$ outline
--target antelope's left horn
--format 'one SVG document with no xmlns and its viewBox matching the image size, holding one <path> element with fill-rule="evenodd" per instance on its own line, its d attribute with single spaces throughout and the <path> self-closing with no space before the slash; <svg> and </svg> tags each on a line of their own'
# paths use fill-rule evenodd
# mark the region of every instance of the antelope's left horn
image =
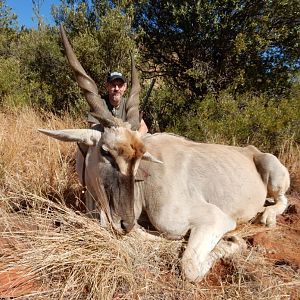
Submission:
<svg viewBox="0 0 300 300">
<path fill-rule="evenodd" d="M 60 28 L 60 32 L 66 55 L 72 69 L 73 69 L 78 84 L 82 90 L 93 114 L 99 121 L 104 127 L 119 126 L 121 121 L 112 116 L 108 109 L 103 105 L 103 101 L 98 93 L 98 89 L 93 79 L 89 76 L 87 74 L 81 65 L 76 56 L 66 35 L 65 29 L 61 23 Z"/>
</svg>

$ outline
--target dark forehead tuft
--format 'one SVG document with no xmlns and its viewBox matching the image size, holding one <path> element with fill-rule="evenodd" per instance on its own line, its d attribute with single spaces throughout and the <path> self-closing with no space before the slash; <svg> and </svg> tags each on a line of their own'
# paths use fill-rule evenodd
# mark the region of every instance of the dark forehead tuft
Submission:
<svg viewBox="0 0 300 300">
<path fill-rule="evenodd" d="M 133 132 L 128 131 L 126 135 L 126 141 L 118 143 L 117 147 L 118 149 L 119 154 L 126 158 L 127 159 L 132 160 L 130 159 L 138 158 L 142 157 L 145 152 L 146 152 L 146 148 L 137 135 L 132 133 Z"/>
<path fill-rule="evenodd" d="M 111 150 L 116 151 L 116 154 L 123 157 L 126 160 L 131 160 L 135 158 L 141 158 L 146 151 L 146 148 L 139 136 L 135 131 L 132 131 L 122 127 L 116 128 L 109 128 L 105 129 L 103 136 L 103 141 Z"/>
</svg>

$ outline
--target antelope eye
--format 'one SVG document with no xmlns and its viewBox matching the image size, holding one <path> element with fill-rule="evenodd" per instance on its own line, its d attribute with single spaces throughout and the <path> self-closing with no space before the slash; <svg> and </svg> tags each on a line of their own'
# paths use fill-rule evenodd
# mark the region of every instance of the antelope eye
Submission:
<svg viewBox="0 0 300 300">
<path fill-rule="evenodd" d="M 107 148 L 102 146 L 100 149 L 100 152 L 102 156 L 110 156 L 110 153 Z"/>
</svg>

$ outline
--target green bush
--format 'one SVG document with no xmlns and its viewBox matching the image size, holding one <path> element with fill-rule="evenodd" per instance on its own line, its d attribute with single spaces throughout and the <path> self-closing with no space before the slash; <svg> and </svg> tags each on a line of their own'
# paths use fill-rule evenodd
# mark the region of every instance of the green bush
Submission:
<svg viewBox="0 0 300 300">
<path fill-rule="evenodd" d="M 253 144 L 267 151 L 276 152 L 280 147 L 283 141 L 292 139 L 299 142 L 299 137 L 300 131 L 299 124 L 300 98 L 292 97 L 289 99 L 271 100 L 264 96 L 256 96 L 249 94 L 240 95 L 236 97 L 226 91 L 217 96 L 213 95 L 209 95 L 203 100 L 196 103 L 190 111 L 184 114 L 176 120 L 176 125 L 167 127 L 167 130 L 183 135 L 191 139 L 204 142 L 215 142 L 236 145 L 242 145 Z"/>
<path fill-rule="evenodd" d="M 15 90 L 19 88 L 21 80 L 20 71 L 20 64 L 18 60 L 14 57 L 10 57 L 6 58 L 4 57 L 0 57 L 0 92 L 2 96 L 6 95 L 10 93 L 14 93 Z"/>
<path fill-rule="evenodd" d="M 17 43 L 14 47 L 15 54 L 18 58 L 20 62 L 20 66 L 22 75 L 25 80 L 24 87 L 28 100 L 28 104 L 48 110 L 57 112 L 62 111 L 76 105 L 76 103 L 81 97 L 78 86 L 74 80 L 74 77 L 63 54 L 58 31 L 49 28 L 45 28 L 39 31 L 31 30 L 21 32 Z"/>
<path fill-rule="evenodd" d="M 18 59 L 14 57 L 0 57 L 0 104 L 3 106 L 22 106 L 28 104 L 28 96 L 25 91 L 24 88 L 25 81 L 23 80 L 20 69 L 20 63 Z"/>
</svg>

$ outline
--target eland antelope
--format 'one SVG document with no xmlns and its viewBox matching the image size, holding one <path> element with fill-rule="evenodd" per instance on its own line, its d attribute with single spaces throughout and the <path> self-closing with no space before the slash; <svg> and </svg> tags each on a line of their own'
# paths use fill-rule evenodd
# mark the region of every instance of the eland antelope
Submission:
<svg viewBox="0 0 300 300">
<path fill-rule="evenodd" d="M 188 235 L 187 246 L 182 256 L 182 270 L 188 280 L 196 282 L 202 279 L 217 259 L 233 254 L 240 249 L 242 243 L 239 239 L 225 240 L 224 235 L 236 228 L 237 224 L 249 221 L 261 212 L 261 223 L 271 226 L 276 224 L 276 215 L 283 213 L 287 205 L 286 191 L 289 187 L 289 174 L 287 170 L 273 154 L 263 153 L 253 146 L 241 147 L 213 144 L 197 143 L 173 134 L 163 133 L 141 135 L 137 132 L 138 126 L 138 96 L 140 89 L 135 69 L 133 65 L 133 86 L 128 103 L 129 116 L 127 123 L 115 118 L 102 106 L 95 83 L 86 73 L 78 61 L 68 41 L 62 26 L 61 33 L 68 60 L 83 91 L 93 114 L 103 126 L 101 130 L 91 129 L 39 130 L 43 133 L 59 140 L 78 143 L 87 146 L 86 158 L 79 153 L 77 160 L 78 172 L 81 182 L 84 180 L 86 187 L 98 210 L 105 212 L 107 218 L 114 229 L 121 233 L 127 233 L 138 224 L 141 216 L 145 213 L 149 222 L 164 238 L 179 239 Z M 265 200 L 270 196 L 275 200 L 273 205 L 264 208 Z"/>
</svg>

